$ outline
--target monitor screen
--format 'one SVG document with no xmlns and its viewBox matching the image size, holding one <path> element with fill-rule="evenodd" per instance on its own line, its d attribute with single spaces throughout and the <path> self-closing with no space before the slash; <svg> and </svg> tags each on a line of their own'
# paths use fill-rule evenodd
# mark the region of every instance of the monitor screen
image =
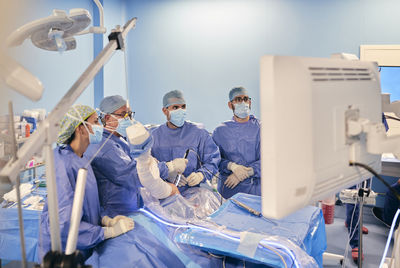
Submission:
<svg viewBox="0 0 400 268">
<path fill-rule="evenodd" d="M 355 61 L 339 59 L 295 57 L 289 56 L 263 56 L 260 63 L 260 86 L 261 128 L 262 210 L 264 216 L 272 218 L 282 218 L 303 207 L 371 177 L 367 172 L 349 165 L 350 159 L 368 165 L 380 173 L 380 155 L 367 154 L 365 135 L 361 135 L 355 139 L 346 137 L 346 120 L 358 115 L 375 123 L 381 122 L 382 116 L 379 75 L 377 66 L 371 62 Z"/>
</svg>

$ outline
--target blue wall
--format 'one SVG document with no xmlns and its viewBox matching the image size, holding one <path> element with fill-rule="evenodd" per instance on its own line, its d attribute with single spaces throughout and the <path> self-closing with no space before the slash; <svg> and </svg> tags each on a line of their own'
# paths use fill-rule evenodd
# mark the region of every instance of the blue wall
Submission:
<svg viewBox="0 0 400 268">
<path fill-rule="evenodd" d="M 165 119 L 161 111 L 161 102 L 163 94 L 174 89 L 179 89 L 184 92 L 188 106 L 188 116 L 190 120 L 204 123 L 207 129 L 211 131 L 221 122 L 232 117 L 227 107 L 227 95 L 230 88 L 237 85 L 245 85 L 253 99 L 253 112 L 259 116 L 259 57 L 265 54 L 280 54 L 306 56 L 327 57 L 336 52 L 345 52 L 359 55 L 359 45 L 364 44 L 398 44 L 400 40 L 399 28 L 400 22 L 400 1 L 392 0 L 332 0 L 328 1 L 312 0 L 252 0 L 171 0 L 167 1 L 157 0 L 146 1 L 135 0 L 126 2 L 126 18 L 138 17 L 137 27 L 129 36 L 128 56 L 129 60 L 129 87 L 134 110 L 136 110 L 137 119 L 145 123 L 163 123 Z"/>
</svg>

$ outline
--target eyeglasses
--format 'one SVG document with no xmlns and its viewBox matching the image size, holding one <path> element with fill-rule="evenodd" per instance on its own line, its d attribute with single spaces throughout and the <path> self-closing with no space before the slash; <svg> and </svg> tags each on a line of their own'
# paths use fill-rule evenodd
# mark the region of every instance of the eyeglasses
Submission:
<svg viewBox="0 0 400 268">
<path fill-rule="evenodd" d="M 132 119 L 134 118 L 135 112 L 129 111 L 125 112 L 119 114 L 115 113 L 112 113 L 110 114 L 118 116 L 122 118 L 130 117 L 128 118 Z"/>
<path fill-rule="evenodd" d="M 251 101 L 251 98 L 246 96 L 242 97 L 236 96 L 238 97 L 236 97 L 232 100 L 235 102 L 243 102 L 241 101 L 248 102 L 250 99 Z"/>
</svg>

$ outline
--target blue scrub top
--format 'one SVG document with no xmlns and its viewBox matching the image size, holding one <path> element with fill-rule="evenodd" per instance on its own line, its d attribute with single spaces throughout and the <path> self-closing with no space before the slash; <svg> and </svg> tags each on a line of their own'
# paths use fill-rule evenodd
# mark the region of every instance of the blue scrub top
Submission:
<svg viewBox="0 0 400 268">
<path fill-rule="evenodd" d="M 168 177 L 168 169 L 165 163 L 176 158 L 183 158 L 187 149 L 191 149 L 187 157 L 188 163 L 183 174 L 186 178 L 188 176 L 193 172 L 201 172 L 204 176 L 204 180 L 210 180 L 218 171 L 218 166 L 220 159 L 220 154 L 218 148 L 207 131 L 203 129 L 197 124 L 191 122 L 185 121 L 184 126 L 174 129 L 169 128 L 166 123 L 152 130 L 152 134 L 154 139 L 154 144 L 151 151 L 152 154 L 159 162 L 160 175 L 165 181 Z M 188 186 L 178 188 L 181 192 L 187 189 Z"/>
<path fill-rule="evenodd" d="M 75 188 L 78 170 L 84 167 L 89 160 L 85 155 L 81 158 L 74 153 L 71 147 L 68 145 L 65 147 L 58 147 L 54 149 L 54 160 L 56 179 L 60 229 L 62 245 L 63 250 L 65 250 L 69 229 Z M 91 255 L 91 249 L 104 240 L 104 233 L 101 226 L 100 207 L 97 184 L 92 168 L 88 166 L 84 200 L 82 210 L 82 216 L 78 234 L 77 249 L 81 251 L 86 259 Z M 50 230 L 48 209 L 47 198 L 41 217 L 39 244 L 39 259 L 42 260 L 43 256 L 51 249 Z"/>
<path fill-rule="evenodd" d="M 261 195 L 261 185 L 260 181 L 261 175 L 260 148 L 260 121 L 251 114 L 248 121 L 243 123 L 237 122 L 234 119 L 224 122 L 215 129 L 212 136 L 215 142 L 218 146 L 221 154 L 221 160 L 219 165 L 220 179 L 218 182 L 218 190 L 224 198 L 228 198 L 239 192 L 257 195 Z M 239 183 L 233 190 L 223 186 L 226 179 L 232 172 L 226 168 L 229 162 L 233 162 L 248 167 L 252 167 L 254 171 L 254 175 Z"/>
<path fill-rule="evenodd" d="M 117 215 L 127 215 L 138 210 L 142 205 L 142 201 L 140 195 L 140 189 L 141 185 L 137 173 L 135 160 L 131 158 L 129 145 L 127 141 L 121 137 L 120 138 L 112 134 L 110 138 L 93 160 L 91 164 L 97 180 L 101 207 L 101 216 L 115 217 Z M 110 135 L 110 132 L 104 129 L 102 142 L 98 144 L 93 144 L 89 145 L 87 152 L 88 157 L 92 157 L 102 145 Z"/>
</svg>

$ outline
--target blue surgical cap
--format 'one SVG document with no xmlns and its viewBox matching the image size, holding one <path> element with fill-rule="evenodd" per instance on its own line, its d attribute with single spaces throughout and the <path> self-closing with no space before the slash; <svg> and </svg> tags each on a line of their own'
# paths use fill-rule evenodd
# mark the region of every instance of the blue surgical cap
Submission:
<svg viewBox="0 0 400 268">
<path fill-rule="evenodd" d="M 173 90 L 165 94 L 163 98 L 163 107 L 166 108 L 172 105 L 177 104 L 186 104 L 185 100 L 181 91 L 177 90 Z"/>
<path fill-rule="evenodd" d="M 117 110 L 128 103 L 126 101 L 122 96 L 118 95 L 112 95 L 114 96 L 109 96 L 104 98 L 101 102 L 99 107 L 100 111 L 107 114 L 115 112 Z"/>
<path fill-rule="evenodd" d="M 231 89 L 229 93 L 229 100 L 232 101 L 236 96 L 241 95 L 247 95 L 248 97 L 248 93 L 247 90 L 243 87 L 235 87 Z"/>
</svg>

